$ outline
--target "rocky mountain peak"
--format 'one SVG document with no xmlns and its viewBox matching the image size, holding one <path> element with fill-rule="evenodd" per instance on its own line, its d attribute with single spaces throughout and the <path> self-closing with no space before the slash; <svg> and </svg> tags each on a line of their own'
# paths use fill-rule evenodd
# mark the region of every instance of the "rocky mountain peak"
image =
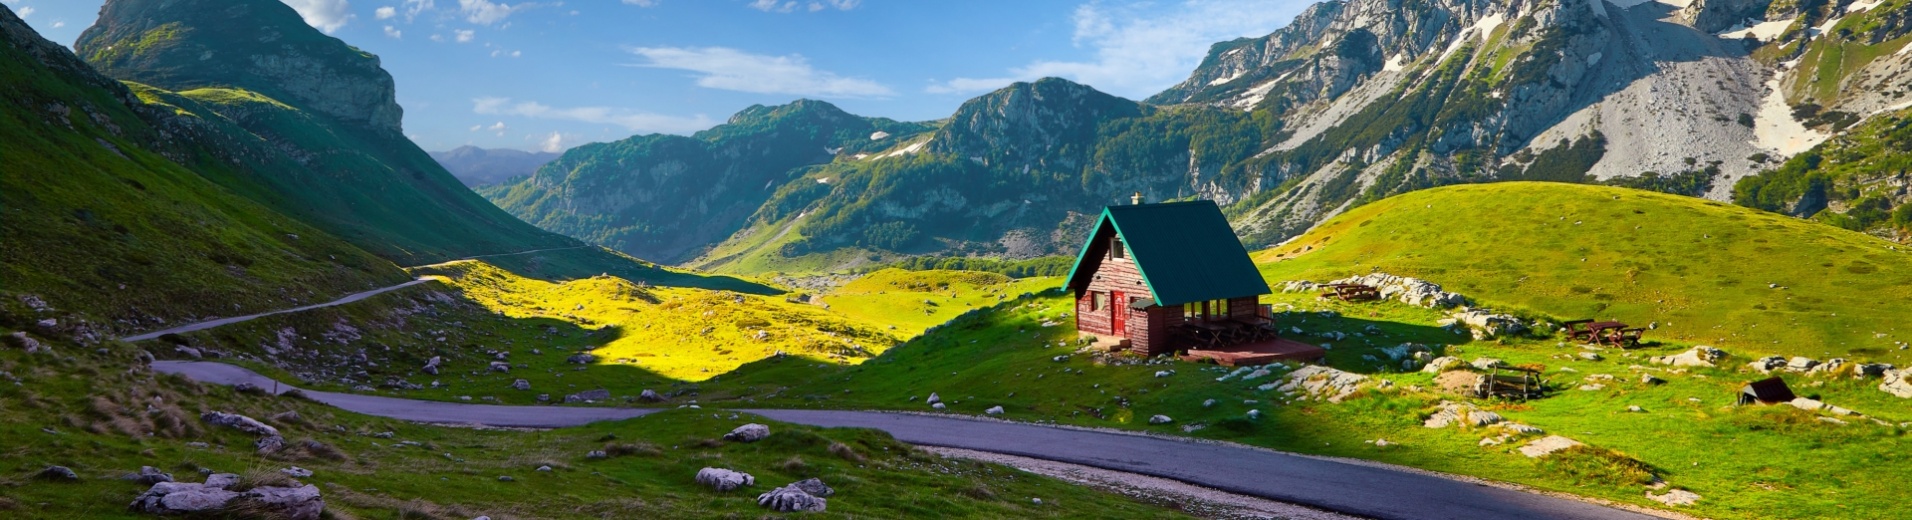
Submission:
<svg viewBox="0 0 1912 520">
<path fill-rule="evenodd" d="M 1135 116 L 1144 112 L 1145 107 L 1139 103 L 1101 92 L 1089 86 L 1057 78 L 1046 78 L 1033 82 L 1020 82 L 965 102 L 929 143 L 930 151 L 958 156 L 1025 160 L 1044 155 L 1065 143 L 1082 142 L 1092 137 L 1098 124 L 1108 119 Z"/>
<path fill-rule="evenodd" d="M 276 0 L 107 0 L 95 25 L 83 32 L 76 46 L 79 55 L 106 75 L 175 91 L 214 87 L 246 89 L 353 126 L 395 135 L 401 133 L 402 108 L 396 103 L 394 79 L 380 67 L 379 58 L 322 33 L 306 24 L 295 10 Z"/>
</svg>

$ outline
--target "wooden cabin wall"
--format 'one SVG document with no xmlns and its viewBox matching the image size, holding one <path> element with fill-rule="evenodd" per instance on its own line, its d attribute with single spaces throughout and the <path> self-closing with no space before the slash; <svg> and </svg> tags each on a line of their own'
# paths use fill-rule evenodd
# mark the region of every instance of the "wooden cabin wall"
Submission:
<svg viewBox="0 0 1912 520">
<path fill-rule="evenodd" d="M 1259 300 L 1257 296 L 1242 297 L 1232 298 L 1228 300 L 1228 314 L 1230 318 L 1248 319 L 1252 319 L 1258 314 Z"/>
<path fill-rule="evenodd" d="M 1177 350 L 1175 329 L 1183 320 L 1180 306 L 1168 307 L 1152 306 L 1146 309 L 1134 311 L 1127 324 L 1130 332 L 1131 348 L 1136 351 L 1148 356 L 1153 356 Z"/>
<path fill-rule="evenodd" d="M 1093 301 L 1092 294 L 1084 292 L 1078 294 L 1076 303 L 1077 307 L 1075 312 L 1077 327 L 1080 332 L 1108 335 L 1112 335 L 1112 319 L 1108 311 L 1092 311 Z"/>
</svg>

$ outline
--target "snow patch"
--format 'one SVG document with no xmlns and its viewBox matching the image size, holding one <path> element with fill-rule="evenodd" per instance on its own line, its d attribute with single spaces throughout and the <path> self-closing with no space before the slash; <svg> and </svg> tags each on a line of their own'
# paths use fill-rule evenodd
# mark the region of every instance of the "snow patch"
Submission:
<svg viewBox="0 0 1912 520">
<path fill-rule="evenodd" d="M 889 152 L 877 157 L 879 159 L 917 153 L 931 141 L 927 139 Z"/>
<path fill-rule="evenodd" d="M 1384 65 L 1383 71 L 1399 71 L 1404 70 L 1404 62 L 1405 58 L 1404 54 L 1397 53 L 1388 60 Z"/>
<path fill-rule="evenodd" d="M 817 183 L 822 184 L 829 184 L 831 179 L 827 177 L 821 177 L 816 179 Z"/>
<path fill-rule="evenodd" d="M 1686 8 L 1693 4 L 1693 0 L 1658 0 L 1660 3 L 1672 6 L 1678 8 Z"/>
<path fill-rule="evenodd" d="M 1812 28 L 1811 32 L 1811 36 L 1817 36 L 1830 31 L 1836 25 L 1843 20 L 1843 17 L 1836 17 L 1828 20 L 1819 26 Z"/>
<path fill-rule="evenodd" d="M 1505 15 L 1501 13 L 1497 13 L 1480 18 L 1474 25 L 1466 29 L 1450 43 L 1435 64 L 1443 62 L 1472 38 L 1477 37 L 1484 43 L 1490 36 L 1492 32 L 1506 21 Z"/>
<path fill-rule="evenodd" d="M 1606 0 L 1606 2 L 1613 5 L 1622 9 L 1627 9 L 1650 2 L 1653 0 Z"/>
<path fill-rule="evenodd" d="M 1243 93 L 1238 100 L 1230 104 L 1235 108 L 1246 111 L 1251 110 L 1263 100 L 1281 80 L 1286 78 L 1289 74 L 1283 74 L 1281 77 L 1258 84 Z"/>
<path fill-rule="evenodd" d="M 883 139 L 888 137 L 892 135 L 887 132 L 881 131 L 875 131 L 870 136 L 870 140 L 874 141 Z"/>
<path fill-rule="evenodd" d="M 1855 14 L 1870 10 L 1882 4 L 1882 1 L 1873 1 L 1869 2 L 1863 1 L 1857 1 L 1846 8 L 1846 13 L 1851 14 Z"/>
<path fill-rule="evenodd" d="M 1805 151 L 1827 139 L 1828 135 L 1808 128 L 1794 118 L 1791 109 L 1787 104 L 1781 84 L 1782 73 L 1776 73 L 1772 79 L 1766 82 L 1768 94 L 1762 101 L 1755 120 L 1753 144 L 1762 148 L 1773 150 L 1782 156 L 1791 156 Z"/>
<path fill-rule="evenodd" d="M 1750 27 L 1738 26 L 1718 35 L 1723 38 L 1730 39 L 1742 39 L 1751 36 L 1762 42 L 1769 42 L 1778 36 L 1793 23 L 1792 19 L 1760 22 Z"/>
<path fill-rule="evenodd" d="M 1247 72 L 1245 71 L 1237 71 L 1231 74 L 1220 77 L 1213 80 L 1208 83 L 1209 86 L 1214 86 L 1224 84 L 1239 78 Z"/>
</svg>

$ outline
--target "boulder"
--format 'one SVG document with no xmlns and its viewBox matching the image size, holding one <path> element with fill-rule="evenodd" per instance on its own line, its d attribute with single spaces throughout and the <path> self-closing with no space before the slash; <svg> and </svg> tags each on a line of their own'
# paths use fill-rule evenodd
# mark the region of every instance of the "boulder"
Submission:
<svg viewBox="0 0 1912 520">
<path fill-rule="evenodd" d="M 1361 284 L 1377 288 L 1383 298 L 1400 301 L 1412 305 L 1433 308 L 1449 308 L 1467 304 L 1468 300 L 1461 295 L 1444 291 L 1440 285 L 1423 280 L 1380 273 L 1371 274 L 1333 281 L 1329 284 Z"/>
<path fill-rule="evenodd" d="M 1338 402 L 1352 394 L 1363 384 L 1370 380 L 1367 376 L 1342 371 L 1322 365 L 1308 365 L 1287 374 L 1280 380 L 1257 388 L 1262 390 L 1277 389 L 1286 394 L 1303 393 L 1310 396 L 1322 397 L 1331 402 Z"/>
<path fill-rule="evenodd" d="M 1506 363 L 1500 359 L 1483 357 L 1477 359 L 1469 364 L 1478 370 L 1486 370 L 1506 366 Z"/>
<path fill-rule="evenodd" d="M 588 353 L 579 353 L 566 358 L 566 362 L 576 364 L 590 364 L 594 363 L 599 359 L 596 355 Z"/>
<path fill-rule="evenodd" d="M 931 407 L 936 410 L 942 410 L 946 408 L 946 404 L 939 402 L 931 404 Z"/>
<path fill-rule="evenodd" d="M 1446 371 L 1450 368 L 1464 364 L 1460 358 L 1449 356 L 1441 356 L 1429 361 L 1420 371 L 1430 373 L 1440 373 Z"/>
<path fill-rule="evenodd" d="M 1691 367 L 1714 367 L 1718 361 L 1726 357 L 1726 352 L 1707 346 L 1697 346 L 1685 352 L 1668 356 L 1658 356 L 1650 358 L 1650 363 Z"/>
<path fill-rule="evenodd" d="M 201 415 L 202 421 L 211 425 L 229 427 L 250 434 L 261 436 L 270 436 L 275 437 L 280 435 L 277 429 L 252 418 L 246 416 L 225 412 L 213 411 Z"/>
<path fill-rule="evenodd" d="M 1894 369 L 1894 365 L 1879 363 L 1862 363 L 1855 366 L 1854 376 L 1857 378 L 1867 378 L 1882 377 L 1885 373 Z"/>
<path fill-rule="evenodd" d="M 511 384 L 511 388 L 522 391 L 527 391 L 531 389 L 531 386 L 527 379 L 517 379 Z"/>
<path fill-rule="evenodd" d="M 64 466 L 52 465 L 46 467 L 35 475 L 38 478 L 46 480 L 71 482 L 80 480 L 80 477 L 71 469 Z"/>
<path fill-rule="evenodd" d="M 1528 331 L 1530 327 L 1526 322 L 1514 316 L 1505 314 L 1496 314 L 1489 311 L 1478 309 L 1468 309 L 1451 315 L 1457 322 L 1467 326 L 1476 340 L 1483 340 L 1520 334 Z"/>
<path fill-rule="evenodd" d="M 639 396 L 640 401 L 651 403 L 660 402 L 664 400 L 662 396 L 653 390 L 649 389 L 644 389 Z"/>
<path fill-rule="evenodd" d="M 754 485 L 754 477 L 748 474 L 727 469 L 707 467 L 700 470 L 694 480 L 699 484 L 707 486 L 721 492 L 726 492 L 741 487 Z"/>
<path fill-rule="evenodd" d="M 136 474 L 128 475 L 126 480 L 131 480 L 139 484 L 148 486 L 164 482 L 174 482 L 173 476 L 150 466 L 142 466 Z"/>
<path fill-rule="evenodd" d="M 1562 436 L 1553 435 L 1538 439 L 1518 449 L 1522 454 L 1530 458 L 1539 458 L 1561 450 L 1583 445 L 1579 442 Z"/>
<path fill-rule="evenodd" d="M 1883 380 L 1879 387 L 1881 390 L 1901 398 L 1912 398 L 1912 367 L 1892 371 L 1884 371 Z"/>
<path fill-rule="evenodd" d="M 294 466 L 288 468 L 282 469 L 281 473 L 294 478 L 310 478 L 314 473 L 310 470 Z"/>
<path fill-rule="evenodd" d="M 1167 424 L 1174 421 L 1169 416 L 1157 414 L 1150 417 L 1148 422 L 1151 424 Z"/>
<path fill-rule="evenodd" d="M 1779 356 L 1770 356 L 1755 360 L 1747 365 L 1751 368 L 1762 373 L 1769 373 L 1773 370 L 1786 366 L 1787 362 L 1786 358 Z"/>
<path fill-rule="evenodd" d="M 228 488 L 239 481 L 239 475 L 230 473 L 216 473 L 208 475 L 203 485 L 209 487 L 223 489 Z"/>
<path fill-rule="evenodd" d="M 789 486 L 796 487 L 813 496 L 820 497 L 828 497 L 834 495 L 834 490 L 818 478 L 811 478 L 793 483 Z"/>
<path fill-rule="evenodd" d="M 256 508 L 262 506 L 266 509 L 279 512 L 272 517 L 290 520 L 317 520 L 323 511 L 324 505 L 319 488 L 313 485 L 305 485 L 297 487 L 257 487 L 246 492 L 236 499 Z"/>
<path fill-rule="evenodd" d="M 569 395 L 565 397 L 564 402 L 569 403 L 592 401 L 603 401 L 611 398 L 611 393 L 606 389 L 595 389 Z"/>
<path fill-rule="evenodd" d="M 1474 427 L 1481 427 L 1503 422 L 1504 418 L 1495 412 L 1477 409 L 1468 404 L 1443 401 L 1435 412 L 1422 422 L 1425 428 L 1441 428 L 1457 424 Z"/>
<path fill-rule="evenodd" d="M 1795 372 L 1803 372 L 1808 371 L 1821 364 L 1818 360 L 1804 357 L 1793 357 L 1788 362 L 1786 366 L 1787 370 Z"/>
<path fill-rule="evenodd" d="M 1836 374 L 1850 364 L 1845 358 L 1832 358 L 1809 369 L 1808 372 L 1818 374 Z"/>
<path fill-rule="evenodd" d="M 762 424 L 750 423 L 738 427 L 723 436 L 724 439 L 735 442 L 749 443 L 761 440 L 769 436 L 770 432 L 768 426 Z"/>
<path fill-rule="evenodd" d="M 512 367 L 508 362 L 500 361 L 492 361 L 489 365 L 489 369 L 494 372 L 508 373 Z"/>
<path fill-rule="evenodd" d="M 780 487 L 759 495 L 758 502 L 760 506 L 779 512 L 824 511 L 827 505 L 827 500 L 810 494 L 793 483 L 789 486 Z"/>
<path fill-rule="evenodd" d="M 933 391 L 926 400 L 926 404 L 934 405 L 941 402 L 940 398 L 938 394 Z"/>
<path fill-rule="evenodd" d="M 985 410 L 985 414 L 990 415 L 1000 415 L 1004 413 L 1004 410 L 1002 406 L 998 405 L 989 408 Z"/>
</svg>

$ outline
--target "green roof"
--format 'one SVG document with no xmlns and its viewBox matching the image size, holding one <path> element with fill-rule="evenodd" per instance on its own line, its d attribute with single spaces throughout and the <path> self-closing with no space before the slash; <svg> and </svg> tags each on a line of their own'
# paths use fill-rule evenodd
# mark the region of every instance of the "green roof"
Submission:
<svg viewBox="0 0 1912 520">
<path fill-rule="evenodd" d="M 1087 285 L 1087 278 L 1101 262 L 1101 256 L 1086 258 L 1106 226 L 1122 238 L 1157 304 L 1171 306 L 1191 302 L 1260 295 L 1272 292 L 1217 205 L 1211 200 L 1106 207 L 1087 240 L 1068 278 L 1069 287 L 1078 290 Z"/>
</svg>

